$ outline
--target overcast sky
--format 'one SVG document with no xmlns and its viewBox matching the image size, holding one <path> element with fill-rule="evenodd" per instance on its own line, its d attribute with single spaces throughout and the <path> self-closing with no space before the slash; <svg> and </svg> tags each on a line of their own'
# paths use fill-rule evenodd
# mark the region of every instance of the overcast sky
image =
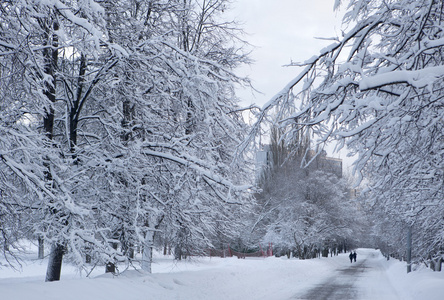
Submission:
<svg viewBox="0 0 444 300">
<path fill-rule="evenodd" d="M 253 51 L 251 57 L 256 61 L 250 66 L 241 68 L 238 73 L 250 77 L 255 88 L 263 93 L 252 94 L 251 90 L 239 90 L 238 95 L 242 100 L 241 105 L 248 106 L 254 103 L 261 106 L 268 101 L 285 86 L 292 79 L 297 76 L 301 69 L 296 67 L 282 67 L 292 62 L 302 62 L 319 53 L 321 49 L 333 43 L 333 41 L 320 40 L 315 37 L 327 38 L 340 36 L 342 13 L 333 10 L 335 0 L 234 0 L 231 13 L 235 19 L 241 22 L 246 33 L 245 39 L 256 47 Z M 345 171 L 349 170 L 350 166 L 354 159 L 346 157 L 345 150 L 338 153 L 333 152 L 334 145 L 330 145 L 327 149 L 329 156 L 343 159 Z"/>
<path fill-rule="evenodd" d="M 314 37 L 336 37 L 340 32 L 340 16 L 333 10 L 334 0 L 234 0 L 231 13 L 237 20 L 241 22 L 246 33 L 245 39 L 256 47 L 251 56 L 256 61 L 253 65 L 239 69 L 240 75 L 248 75 L 252 80 L 255 88 L 264 93 L 252 95 L 250 91 L 240 91 L 239 95 L 242 99 L 242 104 L 246 106 L 255 103 L 261 106 L 284 87 L 287 83 L 299 73 L 299 68 L 293 67 L 282 67 L 291 62 L 302 62 L 319 53 L 321 49 L 333 42 L 331 41 L 319 40 Z"/>
</svg>

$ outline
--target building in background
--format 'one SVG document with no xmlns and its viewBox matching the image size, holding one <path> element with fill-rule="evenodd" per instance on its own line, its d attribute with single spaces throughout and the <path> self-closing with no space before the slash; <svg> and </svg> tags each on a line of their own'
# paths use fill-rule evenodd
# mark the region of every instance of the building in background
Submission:
<svg viewBox="0 0 444 300">
<path fill-rule="evenodd" d="M 307 166 L 308 170 L 322 170 L 335 175 L 339 178 L 342 178 L 343 168 L 343 164 L 342 159 L 330 157 L 328 157 L 326 151 L 322 150 L 317 156 L 315 150 L 309 150 L 306 155 L 305 160 L 309 165 Z M 264 145 L 262 149 L 256 153 L 256 179 L 259 179 L 263 171 L 272 164 L 272 156 L 271 149 L 270 145 Z"/>
<path fill-rule="evenodd" d="M 270 146 L 268 145 L 264 145 L 262 149 L 256 152 L 256 161 L 255 170 L 256 180 L 258 180 L 262 174 L 262 173 L 271 163 L 271 155 Z"/>
<path fill-rule="evenodd" d="M 316 157 L 316 152 L 312 150 L 309 150 L 307 159 L 308 161 L 314 159 L 307 168 L 317 170 L 322 170 L 336 175 L 338 178 L 342 178 L 343 163 L 342 159 L 330 157 L 328 157 L 326 151 L 322 150 Z"/>
</svg>

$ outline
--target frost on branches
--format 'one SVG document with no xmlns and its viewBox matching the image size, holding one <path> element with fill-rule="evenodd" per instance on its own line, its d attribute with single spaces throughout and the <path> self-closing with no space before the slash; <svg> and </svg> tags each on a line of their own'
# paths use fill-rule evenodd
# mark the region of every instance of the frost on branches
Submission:
<svg viewBox="0 0 444 300">
<path fill-rule="evenodd" d="M 348 10 L 343 21 L 348 30 L 330 46 L 322 50 L 320 54 L 304 62 L 295 65 L 304 67 L 303 71 L 279 93 L 265 105 L 259 118 L 260 123 L 273 107 L 281 107 L 281 123 L 294 131 L 308 128 L 319 138 L 318 142 L 323 143 L 334 140 L 339 142 L 339 148 L 346 146 L 354 154 L 359 154 L 354 167 L 362 179 L 364 175 L 369 181 L 368 193 L 364 195 L 374 211 L 379 213 L 399 230 L 395 233 L 389 233 L 385 239 L 388 244 L 401 244 L 398 248 L 392 246 L 391 252 L 402 252 L 404 243 L 397 243 L 392 239 L 404 240 L 406 226 L 413 225 L 417 257 L 424 257 L 437 254 L 443 245 L 444 179 L 444 101 L 442 95 L 444 84 L 444 18 L 441 1 L 426 0 L 418 1 L 382 1 L 359 0 L 348 3 Z M 383 226 L 379 235 L 383 235 L 390 227 Z M 288 115 L 291 106 L 296 106 L 296 112 Z M 340 1 L 336 1 L 336 6 L 340 6 Z M 253 129 L 258 130 L 258 124 Z"/>
<path fill-rule="evenodd" d="M 61 261 L 65 257 L 84 270 L 96 264 L 105 264 L 108 271 L 117 272 L 117 262 L 135 263 L 134 250 L 141 247 L 143 253 L 141 263 L 143 270 L 150 271 L 152 246 L 163 244 L 174 247 L 184 254 L 197 253 L 209 246 L 221 236 L 235 236 L 241 213 L 248 207 L 248 169 L 244 169 L 244 158 L 235 154 L 246 128 L 237 106 L 233 85 L 249 83 L 233 74 L 233 68 L 249 61 L 236 38 L 236 24 L 220 22 L 219 16 L 226 9 L 227 1 L 220 0 L 200 1 L 55 1 L 10 1 L 0 4 L 0 65 L 1 69 L 0 150 L 1 231 L 11 250 L 21 232 L 26 232 L 30 239 L 43 239 L 51 247 L 47 281 L 59 280 Z"/>
</svg>

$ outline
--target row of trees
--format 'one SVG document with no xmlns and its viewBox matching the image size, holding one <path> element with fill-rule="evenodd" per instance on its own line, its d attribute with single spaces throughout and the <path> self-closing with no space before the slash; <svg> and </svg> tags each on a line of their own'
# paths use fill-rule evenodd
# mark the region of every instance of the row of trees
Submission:
<svg viewBox="0 0 444 300">
<path fill-rule="evenodd" d="M 413 1 L 407 0 L 386 1 L 368 0 L 350 0 L 344 19 L 344 34 L 318 55 L 305 62 L 293 65 L 303 67 L 303 71 L 265 106 L 254 129 L 259 131 L 259 125 L 273 108 L 278 108 L 279 124 L 288 132 L 286 138 L 290 141 L 302 130 L 310 129 L 321 145 L 334 140 L 340 149 L 346 146 L 350 152 L 358 157 L 354 167 L 361 180 L 365 177 L 368 188 L 364 191 L 365 207 L 374 214 L 374 232 L 380 247 L 393 254 L 405 257 L 407 232 L 413 231 L 413 255 L 418 260 L 442 255 L 444 244 L 443 236 L 444 188 L 444 103 L 442 95 L 444 80 L 444 21 L 442 1 L 430 0 Z M 339 7 L 343 1 L 337 0 L 334 6 Z"/>
<path fill-rule="evenodd" d="M 209 246 L 235 240 L 246 245 L 257 240 L 272 241 L 281 248 L 293 249 L 302 257 L 309 256 L 310 248 L 340 241 L 357 233 L 350 228 L 363 220 L 358 207 L 373 213 L 375 239 L 385 251 L 404 256 L 405 230 L 413 231 L 414 255 L 419 259 L 441 255 L 443 245 L 444 153 L 444 108 L 441 92 L 444 77 L 442 52 L 444 47 L 442 2 L 434 0 L 410 1 L 351 0 L 343 23 L 351 28 L 317 56 L 301 64 L 304 70 L 261 110 L 249 132 L 236 101 L 234 85 L 249 83 L 232 72 L 238 65 L 249 62 L 235 24 L 225 22 L 220 17 L 227 7 L 228 0 L 27 1 L 3 1 L 0 5 L 0 241 L 5 258 L 12 264 L 23 236 L 51 244 L 47 281 L 59 280 L 62 258 L 68 258 L 82 269 L 89 258 L 94 264 L 105 264 L 110 272 L 120 260 L 131 263 L 135 246 L 143 249 L 141 268 L 150 272 L 153 243 L 173 245 L 177 258 Z M 366 201 L 360 206 L 347 200 L 343 180 L 305 165 L 316 160 L 304 136 L 318 137 L 317 155 L 322 153 L 322 144 L 335 141 L 359 156 L 354 168 L 361 179 L 366 177 L 369 187 L 363 194 Z M 249 164 L 243 154 L 273 110 L 276 129 L 272 134 L 273 162 L 257 196 L 258 206 L 251 204 Z"/>
<path fill-rule="evenodd" d="M 342 161 L 326 157 L 325 151 L 317 156 L 310 146 L 309 134 L 299 132 L 297 138 L 289 143 L 284 140 L 285 134 L 282 128 L 274 126 L 271 130 L 270 143 L 266 149 L 268 157 L 259 180 L 259 185 L 262 189 L 260 193 L 256 195 L 257 202 L 256 219 L 252 227 L 253 237 L 262 242 L 273 242 L 275 253 L 291 255 L 304 259 L 316 257 L 322 251 L 324 256 L 331 252 L 340 252 L 356 246 L 361 238 L 365 220 L 360 206 L 356 199 L 350 196 L 350 184 L 342 175 Z"/>
<path fill-rule="evenodd" d="M 246 129 L 233 90 L 236 84 L 249 83 L 233 74 L 233 68 L 249 61 L 237 36 L 236 24 L 224 22 L 220 17 L 228 2 L 224 0 L 76 1 L 3 1 L 0 5 L 0 187 L 1 246 L 6 258 L 12 263 L 19 238 L 26 237 L 37 239 L 51 245 L 46 281 L 60 280 L 62 257 L 68 258 L 81 268 L 87 267 L 86 256 L 97 264 L 106 264 L 109 271 L 115 270 L 115 262 L 130 261 L 135 246 L 143 247 L 142 268 L 150 273 L 152 249 L 155 238 L 175 246 L 179 258 L 184 250 L 204 249 L 216 240 L 237 235 L 238 216 L 249 206 L 248 168 L 242 155 L 234 155 Z"/>
<path fill-rule="evenodd" d="M 108 0 L 99 2 L 67 1 L 11 1 L 2 3 L 0 46 L 1 67 L 0 166 L 1 243 L 5 258 L 13 266 L 23 237 L 38 241 L 41 256 L 44 244 L 51 245 L 46 281 L 59 280 L 62 260 L 67 259 L 84 270 L 97 264 L 106 265 L 106 271 L 115 272 L 117 262 L 134 263 L 134 249 L 142 249 L 141 268 L 150 272 L 153 245 L 173 248 L 178 259 L 189 253 L 197 254 L 208 247 L 234 243 L 246 248 L 261 242 L 272 242 L 281 249 L 298 249 L 300 258 L 312 255 L 311 249 L 328 241 L 333 243 L 351 235 L 351 229 L 347 227 L 350 206 L 345 197 L 345 184 L 328 173 L 312 171 L 302 168 L 302 151 L 294 141 L 294 147 L 281 146 L 279 131 L 272 133 L 275 160 L 261 185 L 263 192 L 256 194 L 259 203 L 254 207 L 249 182 L 254 180 L 244 154 L 248 129 L 242 118 L 234 92 L 235 85 L 248 85 L 248 80 L 236 76 L 233 71 L 238 65 L 249 62 L 235 25 L 220 18 L 227 5 L 225 0 L 119 1 Z M 298 148 L 298 154 L 287 152 Z"/>
</svg>

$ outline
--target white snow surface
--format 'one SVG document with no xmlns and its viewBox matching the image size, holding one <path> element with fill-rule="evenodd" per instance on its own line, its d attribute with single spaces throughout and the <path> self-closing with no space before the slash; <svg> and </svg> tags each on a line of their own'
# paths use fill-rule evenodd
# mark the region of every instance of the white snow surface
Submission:
<svg viewBox="0 0 444 300">
<path fill-rule="evenodd" d="M 405 263 L 392 259 L 387 261 L 378 250 L 368 249 L 357 249 L 358 259 L 356 267 L 365 260 L 365 267 L 360 270 L 358 275 L 348 276 L 340 275 L 340 271 L 351 266 L 348 255 L 344 254 L 334 257 L 304 260 L 271 257 L 239 259 L 235 258 L 198 258 L 177 262 L 170 257 L 156 254 L 152 269 L 154 274 L 147 274 L 133 269 L 124 271 L 118 277 L 103 273 L 105 268 L 97 267 L 90 277 L 78 273 L 73 266 L 64 263 L 61 281 L 48 283 L 44 282 L 47 260 L 29 259 L 19 273 L 7 268 L 0 269 L 0 298 L 7 300 L 19 300 L 24 299 L 43 300 L 62 299 L 66 300 L 111 299 L 222 299 L 265 299 L 269 300 L 284 299 L 308 299 L 303 296 L 311 290 L 331 281 L 338 282 L 345 280 L 353 281 L 354 299 L 444 299 L 444 272 L 434 272 L 426 268 L 421 268 L 407 275 Z"/>
</svg>

